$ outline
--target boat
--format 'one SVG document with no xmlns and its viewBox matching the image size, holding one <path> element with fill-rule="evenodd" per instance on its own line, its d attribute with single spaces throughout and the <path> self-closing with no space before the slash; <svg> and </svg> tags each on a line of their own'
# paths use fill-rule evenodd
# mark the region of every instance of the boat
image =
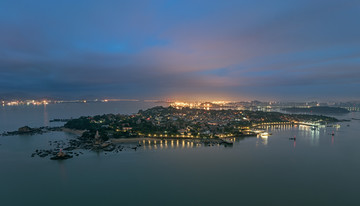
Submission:
<svg viewBox="0 0 360 206">
<path fill-rule="evenodd" d="M 269 134 L 268 132 L 264 132 L 259 135 L 263 138 L 266 138 L 272 134 Z"/>
</svg>

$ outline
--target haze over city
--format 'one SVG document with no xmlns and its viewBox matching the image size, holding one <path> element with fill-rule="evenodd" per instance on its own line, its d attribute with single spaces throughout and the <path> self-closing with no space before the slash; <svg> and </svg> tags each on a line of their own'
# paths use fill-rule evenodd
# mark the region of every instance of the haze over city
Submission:
<svg viewBox="0 0 360 206">
<path fill-rule="evenodd" d="M 360 2 L 355 0 L 343 1 L 328 0 L 320 1 L 267 1 L 263 0 L 241 1 L 148 1 L 144 0 L 126 1 L 16 1 L 2 0 L 0 4 L 0 97 L 39 97 L 76 98 L 81 97 L 154 99 L 209 99 L 246 100 L 250 99 L 269 100 L 356 100 L 360 97 L 354 92 L 360 90 L 360 13 Z"/>
</svg>

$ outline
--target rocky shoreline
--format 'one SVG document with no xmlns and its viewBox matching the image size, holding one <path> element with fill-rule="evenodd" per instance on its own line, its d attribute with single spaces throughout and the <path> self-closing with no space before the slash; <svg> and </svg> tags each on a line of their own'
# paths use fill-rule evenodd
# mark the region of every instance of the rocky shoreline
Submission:
<svg viewBox="0 0 360 206">
<path fill-rule="evenodd" d="M 176 141 L 180 140 L 186 143 L 192 143 L 201 144 L 208 147 L 220 145 L 218 146 L 231 147 L 234 143 L 220 139 L 209 139 L 205 140 L 187 139 L 179 139 L 181 138 L 173 139 L 137 138 L 132 139 L 134 141 L 126 141 L 122 142 L 121 139 L 116 139 L 104 142 L 94 142 L 93 140 L 81 137 L 75 139 L 71 139 L 67 142 L 62 140 L 56 141 L 49 141 L 49 146 L 54 147 L 53 149 L 37 149 L 31 154 L 31 158 L 37 156 L 43 158 L 50 156 L 50 159 L 54 160 L 58 160 L 69 159 L 67 158 L 57 158 L 59 151 L 64 151 L 66 155 L 70 155 L 71 157 L 76 156 L 83 155 L 85 151 L 104 152 L 105 154 L 110 153 L 118 153 L 127 150 L 131 150 L 135 151 L 142 146 L 141 142 L 145 140 L 152 142 L 148 145 L 161 145 L 166 143 L 164 142 Z"/>
<path fill-rule="evenodd" d="M 7 136 L 24 135 L 29 135 L 42 134 L 50 132 L 58 131 L 62 131 L 63 127 L 44 127 L 32 128 L 28 126 L 23 126 L 25 127 L 20 127 L 19 129 L 15 131 L 11 131 L 5 132 L 1 134 L 0 135 L 1 136 Z"/>
<path fill-rule="evenodd" d="M 178 138 L 165 138 L 145 137 L 123 138 L 115 138 L 104 141 L 98 136 L 92 138 L 81 136 L 86 130 L 75 130 L 62 127 L 46 127 L 32 128 L 25 126 L 20 128 L 16 131 L 4 132 L 1 136 L 29 135 L 42 134 L 57 131 L 68 132 L 76 135 L 77 137 L 73 139 L 49 141 L 49 146 L 53 149 L 37 149 L 31 154 L 31 158 L 37 156 L 41 158 L 50 157 L 51 160 L 62 160 L 69 159 L 75 156 L 76 157 L 84 154 L 84 151 L 104 152 L 105 154 L 110 153 L 118 153 L 127 150 L 135 151 L 144 144 L 155 146 L 156 145 L 164 145 L 172 141 L 181 141 L 186 144 L 195 143 L 196 145 L 201 144 L 208 147 L 211 146 L 220 146 L 229 147 L 233 146 L 233 143 L 223 139 L 217 138 L 210 139 Z"/>
</svg>

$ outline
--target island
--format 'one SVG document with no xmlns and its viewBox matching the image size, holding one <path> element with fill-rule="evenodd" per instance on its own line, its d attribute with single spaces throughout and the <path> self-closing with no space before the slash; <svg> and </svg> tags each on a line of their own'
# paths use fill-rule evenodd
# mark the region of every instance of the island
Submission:
<svg viewBox="0 0 360 206">
<path fill-rule="evenodd" d="M 216 144 L 220 145 L 229 146 L 233 143 L 226 141 L 226 138 L 242 138 L 250 136 L 256 136 L 259 127 L 271 125 L 286 125 L 303 124 L 313 126 L 325 125 L 331 123 L 338 122 L 338 119 L 321 115 L 293 114 L 286 114 L 278 112 L 267 112 L 243 110 L 215 110 L 197 109 L 185 107 L 181 108 L 157 106 L 146 110 L 141 110 L 137 113 L 132 115 L 114 114 L 108 114 L 93 116 L 86 116 L 69 120 L 63 127 L 68 131 L 78 132 L 83 131 L 78 141 L 73 141 L 70 148 L 82 148 L 94 150 L 100 150 L 111 151 L 116 148 L 114 144 L 119 143 L 138 142 L 137 146 L 132 148 L 135 149 L 143 143 L 150 142 L 162 144 L 162 141 L 175 140 L 184 140 L 196 142 L 196 144 L 212 145 Z"/>
<path fill-rule="evenodd" d="M 273 125 L 297 125 L 320 126 L 338 122 L 339 120 L 335 118 L 321 115 L 297 114 L 288 114 L 277 112 L 268 112 L 244 110 L 212 110 L 184 107 L 182 108 L 157 106 L 146 110 L 141 110 L 135 114 L 130 115 L 118 114 L 108 114 L 92 116 L 85 116 L 74 119 L 69 119 L 61 129 L 61 131 L 75 133 L 77 138 L 61 141 L 50 141 L 50 145 L 56 146 L 56 148 L 47 150 L 37 150 L 32 154 L 32 158 L 36 155 L 43 157 L 53 155 L 53 159 L 66 159 L 71 157 L 66 155 L 73 155 L 78 156 L 82 152 L 73 152 L 73 150 L 88 150 L 100 152 L 119 152 L 127 149 L 136 150 L 144 144 L 153 145 L 159 145 L 181 141 L 183 144 L 213 146 L 216 145 L 221 145 L 225 147 L 232 146 L 233 142 L 228 139 L 243 138 L 253 136 L 257 136 L 263 127 Z M 15 134 L 23 134 L 32 133 L 39 129 L 24 127 L 15 132 L 9 132 L 4 135 Z M 59 128 L 47 128 L 39 131 L 59 131 Z M 265 131 L 262 135 L 268 135 Z"/>
</svg>

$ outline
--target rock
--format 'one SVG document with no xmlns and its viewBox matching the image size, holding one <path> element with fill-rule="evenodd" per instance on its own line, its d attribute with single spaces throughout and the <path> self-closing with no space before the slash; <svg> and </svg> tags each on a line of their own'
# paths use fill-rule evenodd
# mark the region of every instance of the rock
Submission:
<svg viewBox="0 0 360 206">
<path fill-rule="evenodd" d="M 115 147 L 114 145 L 110 145 L 105 148 L 102 149 L 105 151 L 112 151 L 116 148 Z"/>
<path fill-rule="evenodd" d="M 100 147 L 105 148 L 111 145 L 110 143 L 104 143 L 100 145 L 102 146 Z"/>
<path fill-rule="evenodd" d="M 58 156 L 57 154 L 56 156 L 49 158 L 52 160 L 63 160 L 68 159 L 74 157 L 70 155 L 65 154 L 67 155 L 62 156 Z"/>
<path fill-rule="evenodd" d="M 20 127 L 18 130 L 19 133 L 28 133 L 33 131 L 33 129 L 28 126 L 23 126 L 25 127 Z"/>
<path fill-rule="evenodd" d="M 67 147 L 62 150 L 70 151 L 76 149 L 75 147 L 69 146 L 71 147 Z"/>
<path fill-rule="evenodd" d="M 65 153 L 61 150 L 57 153 L 58 154 L 50 158 L 52 160 L 63 160 L 68 159 L 74 157 L 70 155 Z"/>
<path fill-rule="evenodd" d="M 49 155 L 45 153 L 40 154 L 38 155 L 43 158 Z"/>
</svg>

